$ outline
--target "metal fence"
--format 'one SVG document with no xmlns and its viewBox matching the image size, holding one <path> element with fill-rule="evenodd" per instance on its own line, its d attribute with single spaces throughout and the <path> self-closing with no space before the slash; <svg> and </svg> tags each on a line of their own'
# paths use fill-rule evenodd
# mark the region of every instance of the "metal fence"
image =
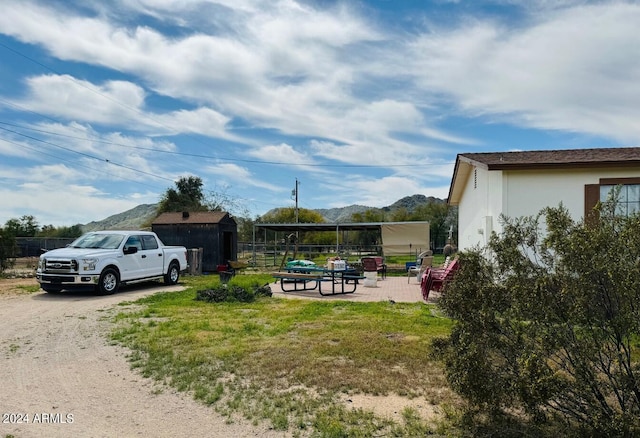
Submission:
<svg viewBox="0 0 640 438">
<path fill-rule="evenodd" d="M 17 237 L 16 242 L 17 250 L 16 257 L 36 257 L 45 252 L 54 249 L 64 247 L 73 242 L 76 238 L 61 238 L 39 237 Z"/>
<path fill-rule="evenodd" d="M 365 256 L 376 255 L 382 254 L 382 247 L 378 245 L 360 246 L 362 245 L 341 245 L 337 247 L 334 245 L 309 245 L 311 244 L 298 245 L 297 250 L 293 244 L 256 243 L 255 245 L 248 242 L 238 242 L 238 258 L 242 260 L 249 260 L 250 265 L 258 267 L 269 267 L 278 266 L 289 259 L 312 259 L 324 255 L 328 257 L 338 255 L 344 260 L 355 261 Z"/>
</svg>

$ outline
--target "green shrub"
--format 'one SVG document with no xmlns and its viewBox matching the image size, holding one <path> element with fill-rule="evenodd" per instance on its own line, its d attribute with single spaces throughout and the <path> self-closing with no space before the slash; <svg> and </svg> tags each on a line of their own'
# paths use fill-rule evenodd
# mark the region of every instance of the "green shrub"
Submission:
<svg viewBox="0 0 640 438">
<path fill-rule="evenodd" d="M 7 230 L 0 228 L 0 273 L 7 269 L 12 267 L 15 261 L 16 254 L 17 250 L 16 240 L 13 234 L 12 234 Z"/>
<path fill-rule="evenodd" d="M 238 302 L 252 302 L 261 296 L 272 297 L 272 292 L 268 284 L 260 286 L 256 283 L 248 287 L 230 284 L 220 284 L 210 289 L 198 290 L 196 293 L 196 300 L 200 301 L 213 302 L 237 301 Z"/>
<path fill-rule="evenodd" d="M 521 430 L 546 430 L 545 435 L 557 433 L 560 426 L 577 436 L 640 436 L 640 369 L 637 358 L 637 343 L 640 326 L 640 216 L 621 217 L 615 214 L 615 202 L 601 206 L 598 222 L 589 225 L 574 222 L 563 207 L 546 209 L 536 217 L 513 219 L 502 218 L 503 230 L 500 236 L 493 235 L 487 247 L 460 254 L 461 268 L 439 302 L 445 313 L 456 321 L 448 340 L 438 340 L 434 348 L 445 361 L 447 378 L 452 388 L 468 401 L 467 417 L 476 429 L 474 435 L 495 435 L 491 422 L 504 432 L 506 428 L 513 430 L 515 420 Z M 540 231 L 541 218 L 546 224 L 546 233 Z"/>
</svg>

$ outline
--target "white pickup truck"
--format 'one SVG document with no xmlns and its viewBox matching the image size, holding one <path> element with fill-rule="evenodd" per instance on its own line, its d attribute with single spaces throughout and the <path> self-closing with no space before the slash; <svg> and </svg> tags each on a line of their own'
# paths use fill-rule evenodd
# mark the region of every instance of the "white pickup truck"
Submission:
<svg viewBox="0 0 640 438">
<path fill-rule="evenodd" d="M 111 294 L 117 292 L 121 284 L 138 282 L 163 278 L 166 284 L 176 284 L 182 271 L 187 269 L 187 251 L 185 247 L 177 246 L 165 246 L 153 232 L 135 231 L 99 231 L 85 234 L 66 247 L 48 251 L 40 256 L 36 277 L 42 289 L 47 292 L 56 293 L 64 289 L 71 289 L 91 287 L 101 294 Z"/>
</svg>

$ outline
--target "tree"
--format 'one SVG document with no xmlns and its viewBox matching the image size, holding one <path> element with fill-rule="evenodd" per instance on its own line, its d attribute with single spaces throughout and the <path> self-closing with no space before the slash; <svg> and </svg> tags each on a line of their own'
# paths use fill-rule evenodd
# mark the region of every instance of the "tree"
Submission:
<svg viewBox="0 0 640 438">
<path fill-rule="evenodd" d="M 77 224 L 69 227 L 64 226 L 57 229 L 56 237 L 65 238 L 75 238 L 80 237 L 83 233 L 82 226 L 81 224 Z"/>
<path fill-rule="evenodd" d="M 378 222 L 385 222 L 385 215 L 383 210 L 379 209 L 369 209 L 361 213 L 353 213 L 350 220 L 355 223 Z M 353 240 L 360 245 L 364 245 L 365 246 L 378 244 L 381 240 L 381 236 L 379 231 L 358 231 Z"/>
<path fill-rule="evenodd" d="M 599 206 L 599 221 L 589 225 L 574 222 L 564 207 L 544 209 L 538 216 L 514 219 L 502 218 L 503 230 L 500 236 L 493 234 L 485 250 L 479 248 L 460 254 L 461 267 L 453 282 L 449 283 L 440 301 L 441 308 L 456 321 L 451 336 L 439 348 L 445 361 L 447 378 L 452 388 L 468 401 L 467 418 L 472 418 L 476 436 L 484 419 L 523 420 L 523 424 L 538 430 L 535 434 L 548 435 L 551 425 L 560 425 L 577 436 L 638 436 L 640 432 L 640 367 L 638 361 L 638 341 L 640 332 L 640 215 L 625 217 L 616 215 L 615 201 Z M 546 232 L 541 232 L 541 218 L 546 224 Z"/>
<path fill-rule="evenodd" d="M 296 211 L 295 207 L 288 207 L 284 208 L 278 208 L 260 217 L 259 222 L 266 223 L 296 223 Z M 324 219 L 320 213 L 309 209 L 299 208 L 298 211 L 298 223 L 323 223 Z"/>
<path fill-rule="evenodd" d="M 288 207 L 286 208 L 278 208 L 260 217 L 257 223 L 296 223 L 296 212 L 294 207 Z M 328 244 L 335 243 L 335 233 L 317 232 L 310 232 L 301 234 L 299 243 Z M 298 223 L 323 223 L 324 219 L 320 213 L 308 209 L 300 208 L 298 211 Z M 331 242 L 329 235 L 334 236 Z"/>
<path fill-rule="evenodd" d="M 237 229 L 238 235 L 238 240 L 245 242 L 252 242 L 253 238 L 253 233 L 254 225 L 257 219 L 253 220 L 247 217 L 238 217 L 236 219 L 238 227 Z"/>
<path fill-rule="evenodd" d="M 37 234 L 41 237 L 55 237 L 57 234 L 58 229 L 54 226 L 55 225 L 50 224 L 48 225 L 43 225 L 40 230 L 41 231 Z"/>
<path fill-rule="evenodd" d="M 56 227 L 52 225 L 48 225 L 42 226 L 41 230 L 38 233 L 38 237 L 46 237 L 69 238 L 75 238 L 81 236 L 83 233 L 82 226 L 81 224 L 77 224 L 69 227 L 68 226 Z"/>
<path fill-rule="evenodd" d="M 201 178 L 193 176 L 179 178 L 175 183 L 176 188 L 169 188 L 162 197 L 157 210 L 158 214 L 166 212 L 197 211 L 206 211 L 210 209 L 204 204 L 205 198 L 202 189 L 203 183 Z"/>
<path fill-rule="evenodd" d="M 415 220 L 428 221 L 430 230 L 430 239 L 433 248 L 443 247 L 447 242 L 449 234 L 449 228 L 457 229 L 457 208 L 451 208 L 446 202 L 429 202 L 429 203 L 418 206 L 408 220 Z M 454 236 L 458 233 L 454 231 Z"/>
<path fill-rule="evenodd" d="M 5 224 L 4 231 L 16 237 L 34 237 L 39 230 L 39 226 L 37 221 L 34 216 L 30 215 L 23 215 L 20 219 L 13 218 L 8 220 Z"/>
<path fill-rule="evenodd" d="M 373 222 L 382 222 L 386 221 L 385 214 L 383 210 L 375 208 L 365 210 L 364 212 L 353 213 L 351 217 L 351 221 L 356 223 Z"/>
<path fill-rule="evenodd" d="M 250 214 L 245 201 L 228 193 L 229 187 L 227 186 L 217 186 L 214 190 L 208 191 L 204 198 L 203 204 L 206 206 L 209 211 L 226 211 L 245 218 L 249 220 Z"/>
<path fill-rule="evenodd" d="M 397 222 L 404 222 L 413 220 L 412 217 L 411 213 L 408 211 L 406 207 L 401 207 L 391 213 L 390 221 Z"/>
<path fill-rule="evenodd" d="M 2 272 L 13 265 L 14 259 L 17 249 L 15 235 L 11 232 L 4 229 L 0 228 L 0 272 Z"/>
</svg>

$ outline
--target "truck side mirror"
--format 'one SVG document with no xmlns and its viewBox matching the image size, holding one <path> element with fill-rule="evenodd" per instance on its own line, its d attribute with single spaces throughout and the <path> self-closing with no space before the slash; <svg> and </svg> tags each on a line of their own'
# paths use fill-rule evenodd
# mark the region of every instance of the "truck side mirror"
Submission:
<svg viewBox="0 0 640 438">
<path fill-rule="evenodd" d="M 129 246 L 131 247 L 125 247 L 123 251 L 125 255 L 133 254 L 137 253 L 138 249 L 138 248 L 134 246 Z"/>
</svg>

